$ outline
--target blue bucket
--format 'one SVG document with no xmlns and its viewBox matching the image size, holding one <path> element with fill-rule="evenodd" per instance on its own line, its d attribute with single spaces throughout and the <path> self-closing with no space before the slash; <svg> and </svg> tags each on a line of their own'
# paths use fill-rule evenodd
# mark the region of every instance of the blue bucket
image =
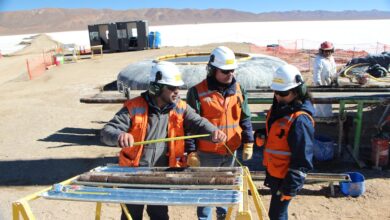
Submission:
<svg viewBox="0 0 390 220">
<path fill-rule="evenodd" d="M 356 172 L 348 172 L 345 174 L 349 174 L 350 178 L 351 178 L 351 182 L 339 182 L 341 191 L 345 196 L 359 197 L 358 196 L 362 195 L 365 191 L 365 185 L 364 180 L 365 180 L 364 176 L 360 173 Z"/>
<path fill-rule="evenodd" d="M 316 136 L 314 139 L 314 144 L 313 148 L 314 154 L 314 158 L 319 161 L 323 161 L 332 160 L 334 156 L 334 142 L 331 138 L 324 136 Z"/>
</svg>

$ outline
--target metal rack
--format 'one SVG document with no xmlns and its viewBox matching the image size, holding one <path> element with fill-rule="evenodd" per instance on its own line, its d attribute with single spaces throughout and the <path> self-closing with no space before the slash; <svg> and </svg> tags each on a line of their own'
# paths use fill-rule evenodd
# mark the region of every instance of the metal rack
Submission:
<svg viewBox="0 0 390 220">
<path fill-rule="evenodd" d="M 180 205 L 197 206 L 229 206 L 227 219 L 231 219 L 234 205 L 237 209 L 236 219 L 248 220 L 252 218 L 249 208 L 249 198 L 248 191 L 250 190 L 256 207 L 258 219 L 263 219 L 260 197 L 256 188 L 251 178 L 249 170 L 245 167 L 207 167 L 191 168 L 143 167 L 139 168 L 123 167 L 116 165 L 108 165 L 106 166 L 98 167 L 86 173 L 79 175 L 40 191 L 27 196 L 13 203 L 13 219 L 19 219 L 21 215 L 25 219 L 35 219 L 28 202 L 42 197 L 46 199 L 75 201 L 96 202 L 96 219 L 100 219 L 101 213 L 102 203 L 120 203 L 126 214 L 125 204 L 165 205 L 170 206 Z M 130 220 L 130 215 L 127 215 Z"/>
</svg>

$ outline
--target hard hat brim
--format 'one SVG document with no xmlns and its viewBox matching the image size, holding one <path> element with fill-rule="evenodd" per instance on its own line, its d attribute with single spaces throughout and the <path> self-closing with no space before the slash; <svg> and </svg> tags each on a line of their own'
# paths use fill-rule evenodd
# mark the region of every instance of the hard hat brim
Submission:
<svg viewBox="0 0 390 220">
<path fill-rule="evenodd" d="M 182 86 L 184 85 L 184 81 L 181 80 L 173 82 L 171 81 L 172 82 L 167 82 L 163 80 L 159 80 L 161 81 L 158 81 L 158 83 L 166 85 L 175 86 L 179 86 L 177 87 Z"/>
<path fill-rule="evenodd" d="M 285 85 L 274 83 L 272 83 L 270 87 L 272 90 L 277 91 L 287 91 L 300 85 L 301 84 L 292 84 L 287 86 Z"/>
<path fill-rule="evenodd" d="M 235 69 L 237 68 L 237 64 L 236 63 L 232 64 L 229 64 L 220 66 L 212 65 L 220 69 L 225 70 L 230 70 Z"/>
</svg>

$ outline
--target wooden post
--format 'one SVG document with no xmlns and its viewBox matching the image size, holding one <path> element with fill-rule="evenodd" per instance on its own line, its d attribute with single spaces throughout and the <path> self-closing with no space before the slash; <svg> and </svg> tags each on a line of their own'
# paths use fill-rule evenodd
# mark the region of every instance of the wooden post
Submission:
<svg viewBox="0 0 390 220">
<path fill-rule="evenodd" d="M 26 59 L 27 70 L 29 77 L 30 80 L 32 80 L 32 76 L 31 73 L 32 75 L 31 71 L 28 59 Z"/>
</svg>

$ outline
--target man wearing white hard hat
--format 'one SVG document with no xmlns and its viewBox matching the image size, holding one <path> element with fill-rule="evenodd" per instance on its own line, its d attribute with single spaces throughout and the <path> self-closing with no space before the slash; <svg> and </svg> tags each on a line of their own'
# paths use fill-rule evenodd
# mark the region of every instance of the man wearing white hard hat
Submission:
<svg viewBox="0 0 390 220">
<path fill-rule="evenodd" d="M 274 97 L 272 106 L 267 114 L 265 134 L 256 131 L 256 143 L 261 143 L 264 147 L 264 153 L 263 164 L 266 168 L 266 178 L 263 184 L 270 188 L 272 194 L 269 211 L 269 216 L 271 220 L 284 220 L 288 219 L 288 206 L 292 198 L 296 195 L 303 186 L 307 172 L 313 169 L 312 159 L 313 155 L 314 125 L 313 115 L 314 109 L 311 100 L 311 96 L 306 86 L 298 69 L 294 66 L 287 64 L 278 68 L 274 74 L 271 88 L 274 92 Z M 265 140 L 258 141 L 258 139 L 265 137 Z"/>
<path fill-rule="evenodd" d="M 119 165 L 123 166 L 140 167 L 183 167 L 187 166 L 183 140 L 172 141 L 133 146 L 135 142 L 183 136 L 188 132 L 199 134 L 211 134 L 211 137 L 207 139 L 213 142 L 223 142 L 226 138 L 225 134 L 206 119 L 200 116 L 185 102 L 180 99 L 179 94 L 179 87 L 184 85 L 178 68 L 173 63 L 161 61 L 153 65 L 150 76 L 150 83 L 149 90 L 137 97 L 129 100 L 124 103 L 124 107 L 105 125 L 101 132 L 101 141 L 106 144 L 112 146 L 118 146 L 122 148 L 119 158 Z M 146 210 L 151 220 L 162 220 L 169 219 L 167 206 L 156 206 L 148 205 Z M 142 220 L 144 205 L 125 204 L 133 220 Z M 125 213 L 122 213 L 121 219 L 127 219 Z"/>
<path fill-rule="evenodd" d="M 193 151 L 188 158 L 189 165 L 198 165 L 206 167 L 229 167 L 234 166 L 234 159 L 232 154 L 241 146 L 243 146 L 243 160 L 247 160 L 251 159 L 253 152 L 253 143 L 254 141 L 251 120 L 251 116 L 246 94 L 234 77 L 234 72 L 237 67 L 237 61 L 234 53 L 231 49 L 221 46 L 216 48 L 211 52 L 207 68 L 207 78 L 190 89 L 187 94 L 187 102 L 202 116 L 206 118 L 216 126 L 227 134 L 227 139 L 226 143 L 215 143 L 205 140 L 190 140 L 186 141 L 186 145 L 187 151 Z M 211 207 L 198 207 L 197 211 L 198 219 L 211 219 L 212 214 Z M 225 219 L 227 211 L 227 207 L 217 207 L 217 220 Z"/>
</svg>

